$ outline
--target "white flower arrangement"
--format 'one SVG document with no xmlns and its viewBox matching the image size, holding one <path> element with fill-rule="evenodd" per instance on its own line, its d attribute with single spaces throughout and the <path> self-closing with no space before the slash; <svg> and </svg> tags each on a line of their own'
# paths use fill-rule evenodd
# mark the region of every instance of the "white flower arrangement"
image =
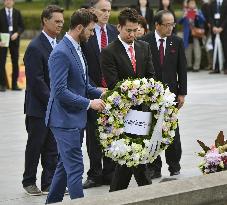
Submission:
<svg viewBox="0 0 227 205">
<path fill-rule="evenodd" d="M 127 80 L 118 83 L 112 91 L 108 91 L 104 100 L 106 104 L 105 110 L 99 115 L 98 121 L 98 129 L 100 141 L 106 156 L 112 159 L 122 165 L 124 164 L 129 167 L 135 166 L 151 162 L 164 150 L 171 144 L 175 135 L 175 130 L 177 127 L 177 116 L 178 110 L 175 106 L 175 94 L 171 93 L 168 87 L 164 85 L 160 82 L 153 79 L 149 79 L 143 78 L 144 79 Z M 142 137 L 133 138 L 124 133 L 124 120 L 131 107 L 140 105 L 142 104 L 148 106 L 152 115 L 152 124 L 150 134 Z M 163 113 L 162 136 L 161 144 L 154 153 L 151 150 L 153 145 L 152 142 L 152 136 L 154 128 L 160 116 L 160 113 Z"/>
</svg>

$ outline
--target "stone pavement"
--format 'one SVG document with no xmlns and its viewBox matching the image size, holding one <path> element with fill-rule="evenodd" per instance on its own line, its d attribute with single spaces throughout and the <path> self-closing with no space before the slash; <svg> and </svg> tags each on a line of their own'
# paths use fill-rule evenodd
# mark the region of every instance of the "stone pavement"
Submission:
<svg viewBox="0 0 227 205">
<path fill-rule="evenodd" d="M 188 94 L 184 108 L 180 111 L 180 129 L 183 153 L 181 163 L 182 167 L 181 174 L 178 178 L 186 178 L 192 176 L 202 175 L 197 167 L 197 166 L 201 159 L 196 156 L 196 152 L 200 151 L 200 148 L 195 140 L 199 139 L 203 141 L 208 145 L 211 145 L 219 131 L 219 130 L 223 130 L 227 137 L 227 76 L 222 74 L 212 75 L 208 75 L 207 71 L 203 71 L 198 73 L 188 73 Z M 4 93 L 0 93 L 0 191 L 0 204 L 9 205 L 13 204 L 17 205 L 21 204 L 25 205 L 40 204 L 44 204 L 45 202 L 46 196 L 42 196 L 32 197 L 25 194 L 21 184 L 24 162 L 24 153 L 27 137 L 24 124 L 23 106 L 24 96 L 24 92 L 8 91 Z M 97 195 L 108 194 L 108 186 L 103 186 L 101 187 L 85 190 L 85 196 L 93 196 Z M 89 166 L 89 161 L 86 152 L 86 146 L 83 146 L 85 170 L 84 179 L 86 178 L 86 172 Z M 163 162 L 164 166 L 162 171 L 163 177 L 169 177 L 167 166 Z M 40 186 L 40 173 L 41 169 L 39 168 L 37 178 L 38 176 L 37 185 Z M 131 179 L 130 187 L 135 187 L 136 185 L 135 180 Z M 69 197 L 65 197 L 65 201 L 70 201 Z M 161 180 L 154 180 L 154 183 L 157 183 Z"/>
</svg>

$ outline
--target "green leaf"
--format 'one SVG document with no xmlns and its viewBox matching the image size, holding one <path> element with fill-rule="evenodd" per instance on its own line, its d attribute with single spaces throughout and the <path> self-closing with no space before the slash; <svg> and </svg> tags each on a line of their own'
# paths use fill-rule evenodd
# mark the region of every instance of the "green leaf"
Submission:
<svg viewBox="0 0 227 205">
<path fill-rule="evenodd" d="M 223 146 L 225 143 L 223 132 L 224 131 L 220 131 L 218 135 L 216 140 L 215 141 L 215 145 L 216 147 Z"/>
<path fill-rule="evenodd" d="M 208 151 L 211 149 L 209 147 L 205 145 L 202 141 L 198 140 L 197 141 L 202 148 L 205 152 L 206 154 L 207 152 Z"/>
</svg>

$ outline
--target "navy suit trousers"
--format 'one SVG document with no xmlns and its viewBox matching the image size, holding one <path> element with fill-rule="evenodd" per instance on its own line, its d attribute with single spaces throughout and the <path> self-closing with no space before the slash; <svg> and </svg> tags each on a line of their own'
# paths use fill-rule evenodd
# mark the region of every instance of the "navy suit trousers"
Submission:
<svg viewBox="0 0 227 205">
<path fill-rule="evenodd" d="M 81 146 L 82 141 L 81 140 L 81 132 L 78 128 L 72 129 L 56 128 L 50 127 L 53 133 L 56 140 L 59 154 L 58 164 L 55 172 L 47 199 L 46 204 L 52 203 L 61 202 L 63 199 L 66 186 L 68 187 L 70 198 L 73 199 L 80 198 L 84 196 L 83 192 L 82 183 L 82 177 L 84 170 L 83 160 Z"/>
</svg>

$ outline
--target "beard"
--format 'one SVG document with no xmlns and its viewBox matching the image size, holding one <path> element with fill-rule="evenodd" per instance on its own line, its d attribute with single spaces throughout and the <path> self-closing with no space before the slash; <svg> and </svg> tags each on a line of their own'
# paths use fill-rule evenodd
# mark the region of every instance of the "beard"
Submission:
<svg viewBox="0 0 227 205">
<path fill-rule="evenodd" d="M 87 42 L 88 40 L 85 35 L 84 32 L 81 32 L 79 35 L 79 41 L 82 42 Z"/>
</svg>

